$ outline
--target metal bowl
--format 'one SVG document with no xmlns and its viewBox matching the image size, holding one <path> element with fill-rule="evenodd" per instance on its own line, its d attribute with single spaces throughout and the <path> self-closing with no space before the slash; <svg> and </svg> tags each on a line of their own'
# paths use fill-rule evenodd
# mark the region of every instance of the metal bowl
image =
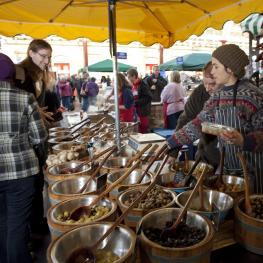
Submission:
<svg viewBox="0 0 263 263">
<path fill-rule="evenodd" d="M 49 138 L 65 137 L 72 137 L 72 133 L 69 131 L 57 131 L 59 132 L 55 132 L 49 133 Z"/>
<path fill-rule="evenodd" d="M 57 220 L 58 215 L 63 214 L 66 210 L 70 213 L 72 212 L 79 207 L 87 206 L 92 203 L 92 201 L 96 199 L 98 195 L 88 195 L 86 196 L 73 198 L 68 200 L 63 201 L 54 206 L 50 208 L 49 213 L 49 220 L 56 223 L 60 225 L 70 225 L 68 224 L 68 223 Z M 99 218 L 94 221 L 93 222 L 105 220 L 104 219 L 115 213 L 117 208 L 117 204 L 113 201 L 107 198 L 104 198 L 97 202 L 96 206 L 105 206 L 109 208 L 110 209 L 109 213 Z M 72 226 L 83 225 L 83 223 L 82 223 L 76 222 L 70 224 Z M 85 223 L 84 224 L 89 224 L 91 223 Z"/>
<path fill-rule="evenodd" d="M 69 137 L 56 137 L 48 139 L 48 143 L 52 146 L 57 145 L 55 144 L 59 144 L 63 142 L 72 142 L 73 138 L 72 140 L 72 136 L 67 136 Z"/>
<path fill-rule="evenodd" d="M 244 195 L 245 182 L 244 178 L 236 176 L 230 175 L 223 175 L 223 180 L 226 185 L 229 184 L 240 187 L 240 190 L 238 191 L 230 191 L 226 189 L 227 190 L 222 191 L 222 189 L 215 189 L 215 183 L 217 179 L 217 176 L 215 176 L 215 178 L 213 181 L 209 180 L 209 184 L 205 184 L 212 189 L 217 190 L 221 192 L 223 192 L 229 195 L 235 199 L 237 199 L 242 196 Z"/>
<path fill-rule="evenodd" d="M 52 175 L 73 175 L 72 173 L 66 174 L 68 173 L 62 173 L 60 172 L 64 169 L 73 169 L 79 166 L 82 162 L 76 161 L 70 161 L 72 162 L 68 162 L 58 165 L 51 166 L 48 170 L 48 173 Z M 74 175 L 80 175 L 90 170 L 91 166 L 87 164 L 83 166 L 78 170 L 80 171 L 75 172 Z"/>
<path fill-rule="evenodd" d="M 49 197 L 51 204 L 51 205 L 55 205 L 57 203 L 77 196 L 80 197 L 84 195 L 91 194 L 95 194 L 97 189 L 97 186 L 95 181 L 93 180 L 92 179 L 83 193 L 78 193 L 82 188 L 87 181 L 91 179 L 89 176 L 82 176 L 80 177 L 69 178 L 61 180 L 60 180 L 50 185 L 48 189 Z"/>
<path fill-rule="evenodd" d="M 221 222 L 225 219 L 226 216 L 232 208 L 234 202 L 232 197 L 227 194 L 213 190 L 205 190 L 203 191 L 204 195 L 204 208 L 205 209 L 201 210 L 201 205 L 200 201 L 199 192 L 196 193 L 193 198 L 189 208 L 192 211 L 196 212 L 201 215 L 205 216 L 210 219 L 213 219 L 218 218 L 218 221 Z M 184 207 L 184 206 L 190 195 L 192 191 L 190 190 L 188 191 L 183 192 L 176 197 L 176 202 L 179 207 Z M 213 205 L 215 205 L 219 210 L 219 214 L 218 212 L 214 210 Z"/>
<path fill-rule="evenodd" d="M 68 131 L 69 131 L 69 128 L 65 127 L 54 127 L 49 129 L 49 133 L 59 132 Z"/>
<path fill-rule="evenodd" d="M 87 164 L 81 167 L 79 172 L 74 173 L 61 173 L 62 168 L 63 169 L 68 169 L 66 168 L 72 169 L 76 168 L 78 165 L 82 163 L 83 162 L 77 161 L 70 161 L 72 162 L 67 162 L 62 164 L 56 165 L 55 165 L 48 167 L 46 175 L 49 183 L 52 183 L 56 181 L 64 179 L 70 176 L 75 176 L 86 175 L 91 172 L 91 168 L 89 164 Z"/>
<path fill-rule="evenodd" d="M 137 152 L 130 147 L 130 146 L 122 144 L 122 146 L 120 150 L 120 152 L 116 152 L 116 150 L 113 154 L 113 156 L 118 157 L 116 156 L 123 157 L 131 157 L 135 155 L 136 153 Z"/>
<path fill-rule="evenodd" d="M 121 121 L 120 126 L 125 128 L 125 131 L 127 126 L 127 133 L 138 133 L 139 123 L 137 122 L 138 123 L 128 122 L 122 122 Z"/>
<path fill-rule="evenodd" d="M 71 150 L 71 147 L 74 146 L 78 146 L 81 144 L 71 141 L 69 142 L 64 142 L 57 144 L 53 146 L 52 145 L 52 150 L 54 154 L 56 154 L 62 151 L 67 150 Z M 84 153 L 87 151 L 83 150 L 85 151 L 80 153 Z"/>
<path fill-rule="evenodd" d="M 157 210 L 163 207 L 171 207 L 175 204 L 176 194 L 174 192 L 167 189 L 163 189 L 164 191 L 169 193 L 170 194 L 172 198 L 171 202 L 158 208 L 148 209 L 135 208 L 131 210 L 124 220 L 125 224 L 130 227 L 137 227 L 137 225 L 141 218 L 146 214 L 152 211 Z M 117 201 L 118 205 L 122 212 L 126 210 L 128 206 L 124 204 L 130 194 L 134 194 L 138 192 L 138 191 L 142 191 L 147 187 L 145 186 L 141 186 L 139 187 L 138 187 L 126 190 L 120 194 L 117 198 Z"/>
<path fill-rule="evenodd" d="M 207 164 L 203 162 L 200 162 L 195 169 L 193 173 L 195 176 L 199 177 L 202 172 L 204 168 L 204 166 L 208 166 L 207 167 L 206 177 L 213 175 L 214 168 L 210 165 Z M 174 172 L 176 172 L 180 169 L 182 169 L 185 173 L 185 162 L 183 161 L 179 162 L 172 163 L 174 164 L 170 166 L 170 170 Z M 194 163 L 194 161 L 188 161 L 188 166 L 190 170 L 193 165 Z M 188 172 L 187 170 L 186 173 Z"/>
<path fill-rule="evenodd" d="M 178 194 L 179 194 L 188 190 L 192 189 L 193 187 L 188 186 L 184 187 L 169 187 L 165 186 L 165 185 L 174 181 L 175 172 L 171 172 L 167 173 L 161 174 L 161 177 L 159 183 L 158 181 L 158 185 L 162 186 L 163 188 L 168 189 L 177 193 Z"/>
<path fill-rule="evenodd" d="M 130 159 L 131 158 L 125 157 L 112 157 L 108 159 L 103 166 L 104 169 L 108 169 L 109 171 L 114 170 L 121 169 L 125 168 L 125 167 L 128 163 Z M 138 166 L 141 167 L 141 165 Z"/>
<path fill-rule="evenodd" d="M 66 233 L 59 238 L 50 245 L 48 251 L 48 258 L 50 262 L 55 263 L 67 262 L 68 257 L 70 256 L 72 252 L 81 247 L 91 246 L 109 229 L 112 224 L 103 222 L 76 228 Z M 120 257 L 120 260 L 114 261 L 117 263 L 124 262 L 128 262 L 135 249 L 135 245 L 136 237 L 135 233 L 130 229 L 123 225 L 119 225 L 113 232 L 110 237 L 104 240 L 99 248 L 100 249 L 104 249 L 112 252 Z"/>
<path fill-rule="evenodd" d="M 144 177 L 141 183 L 139 184 L 135 183 L 137 182 L 139 177 L 139 176 L 145 171 L 141 169 L 137 169 L 133 171 L 132 171 L 126 179 L 120 184 L 110 192 L 110 197 L 116 199 L 119 193 L 127 189 L 128 188 L 136 187 L 149 184 L 151 181 L 153 177 L 153 175 L 152 174 L 148 172 Z M 128 169 L 123 169 L 120 171 L 115 171 L 109 174 L 107 179 L 107 183 L 110 184 L 111 184 L 121 177 Z"/>
<path fill-rule="evenodd" d="M 140 222 L 139 226 L 141 230 L 140 240 L 141 246 L 145 253 L 152 262 L 180 262 L 184 263 L 193 262 L 210 262 L 210 253 L 212 249 L 213 244 L 212 240 L 215 232 L 211 223 L 209 220 L 195 213 L 187 211 L 186 224 L 192 227 L 196 227 L 205 231 L 206 235 L 205 238 L 195 245 L 182 248 L 177 248 L 165 247 L 158 244 L 152 241 L 144 234 L 144 230 L 151 227 L 156 228 L 164 229 L 166 222 L 173 221 L 178 217 L 181 210 L 180 208 L 163 208 L 149 213 L 142 218 Z"/>
</svg>

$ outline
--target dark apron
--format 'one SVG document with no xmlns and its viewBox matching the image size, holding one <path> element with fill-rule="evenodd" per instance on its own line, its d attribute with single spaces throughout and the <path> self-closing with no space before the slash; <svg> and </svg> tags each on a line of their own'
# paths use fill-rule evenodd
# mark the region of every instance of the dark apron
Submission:
<svg viewBox="0 0 263 263">
<path fill-rule="evenodd" d="M 237 107 L 236 106 L 236 100 L 238 84 L 237 82 L 233 89 L 233 107 L 229 107 L 225 109 L 221 109 L 219 106 L 219 101 L 216 110 L 215 119 L 215 123 L 232 127 L 238 130 L 243 135 L 248 133 L 250 131 L 243 129 L 242 122 L 239 116 Z M 251 180 L 251 184 L 252 192 L 254 189 L 254 193 L 263 193 L 263 162 L 262 164 L 263 157 L 263 153 L 261 152 L 258 153 L 243 151 L 243 154 L 247 161 L 249 173 Z M 220 149 L 223 145 L 226 149 L 225 154 L 225 165 L 224 169 L 226 174 L 242 175 L 242 170 L 241 165 L 236 153 L 242 151 L 240 147 L 227 143 L 223 140 L 219 138 Z"/>
</svg>

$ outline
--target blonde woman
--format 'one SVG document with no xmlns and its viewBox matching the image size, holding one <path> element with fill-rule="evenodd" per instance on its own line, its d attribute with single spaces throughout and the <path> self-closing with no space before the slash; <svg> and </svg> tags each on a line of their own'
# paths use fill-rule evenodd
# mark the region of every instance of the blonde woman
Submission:
<svg viewBox="0 0 263 263">
<path fill-rule="evenodd" d="M 161 100 L 163 104 L 164 127 L 164 128 L 171 129 L 175 129 L 176 125 L 177 125 L 177 121 L 181 113 L 183 112 L 185 103 L 184 100 L 185 95 L 185 91 L 181 85 L 181 81 L 180 74 L 178 71 L 173 71 L 170 75 L 170 80 L 169 84 L 165 86 L 161 94 Z"/>
</svg>

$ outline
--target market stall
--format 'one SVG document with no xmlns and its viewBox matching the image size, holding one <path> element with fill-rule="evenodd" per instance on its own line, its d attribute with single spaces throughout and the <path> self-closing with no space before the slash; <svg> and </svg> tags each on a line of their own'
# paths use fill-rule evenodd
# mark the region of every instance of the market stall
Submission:
<svg viewBox="0 0 263 263">
<path fill-rule="evenodd" d="M 54 152 L 50 160 L 59 162 L 47 164 L 46 177 L 50 184 L 50 194 L 66 195 L 50 208 L 48 220 L 53 239 L 47 254 L 48 262 L 75 262 L 87 259 L 95 263 L 94 254 L 99 262 L 109 258 L 110 262 L 133 262 L 136 258 L 138 262 L 169 262 L 178 260 L 182 262 L 209 262 L 211 251 L 234 243 L 232 222 L 245 218 L 247 224 L 254 227 L 250 238 L 234 237 L 247 249 L 262 255 L 262 218 L 257 218 L 247 210 L 246 204 L 251 201 L 253 214 L 257 208 L 247 192 L 245 205 L 243 200 L 237 208 L 236 218 L 230 216 L 234 198 L 229 193 L 241 192 L 244 196 L 244 182 L 228 181 L 228 177 L 223 177 L 223 186 L 231 185 L 226 189 L 213 189 L 213 172 L 206 163 L 190 163 L 187 159 L 182 163 L 176 159 L 170 164 L 166 164 L 168 158 L 166 145 L 154 140 L 141 145 L 139 140 L 142 135 L 137 134 L 137 141 L 126 126 L 121 124 L 116 113 L 115 124 L 105 123 L 103 118 L 88 123 L 76 132 L 72 133 L 72 122 L 65 128 L 71 132 L 59 136 L 55 133 L 54 140 L 49 140 L 51 151 L 56 146 L 64 142 L 73 144 L 60 156 Z M 169 48 L 176 40 L 182 40 L 193 34 L 200 34 L 209 26 L 220 28 L 226 20 L 231 19 L 238 23 L 250 12 L 262 12 L 262 1 L 222 1 L 218 2 L 198 1 L 198 5 L 187 1 L 169 1 L 165 4 L 161 1 L 53 1 L 30 1 L 4 1 L 0 6 L 1 22 L 0 33 L 8 36 L 23 33 L 36 37 L 44 37 L 50 34 L 56 34 L 66 38 L 87 37 L 95 41 L 101 41 L 108 38 L 108 11 L 111 11 L 110 21 L 111 44 L 116 44 L 116 35 L 114 31 L 117 27 L 117 39 L 120 44 L 136 40 L 148 45 L 158 42 Z M 117 171 L 121 174 L 113 183 L 107 182 L 107 188 L 101 176 Z M 107 197 L 111 193 L 118 187 L 117 203 L 123 214 L 116 214 L 116 202 Z M 177 192 L 183 188 L 183 193 L 189 191 L 183 203 L 179 202 Z M 137 233 L 129 226 L 112 224 L 123 219 L 132 227 L 137 226 Z M 167 229 L 176 234 L 161 241 L 160 236 L 166 237 Z M 116 45 L 113 49 L 114 71 L 118 71 L 115 55 Z M 129 137 L 141 147 L 129 147 Z M 137 251 L 134 244 L 137 238 L 142 245 Z M 61 182 L 60 187 L 51 188 L 57 181 Z M 118 112 L 117 96 L 115 98 L 115 111 Z M 138 168 L 143 171 L 129 177 Z M 218 229 L 217 234 L 212 226 L 212 220 Z M 84 147 L 76 148 L 74 144 L 75 139 L 79 145 Z M 168 180 L 162 181 L 164 174 L 168 174 Z M 105 233 L 109 234 L 111 229 L 112 235 L 106 238 Z M 149 179 L 152 173 L 153 179 L 147 181 L 147 173 Z M 131 189 L 135 183 L 141 186 Z M 111 140 L 105 135 L 112 134 Z M 64 181 L 73 179 L 69 184 Z M 183 238 L 176 236 L 177 231 Z M 136 16 L 139 19 L 129 19 Z M 257 248 L 251 249 L 251 244 Z M 261 203 L 262 197 L 257 201 Z"/>
</svg>

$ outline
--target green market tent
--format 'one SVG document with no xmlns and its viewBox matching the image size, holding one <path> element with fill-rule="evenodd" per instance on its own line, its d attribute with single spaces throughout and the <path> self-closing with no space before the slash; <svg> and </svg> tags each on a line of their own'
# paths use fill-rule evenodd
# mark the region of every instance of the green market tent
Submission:
<svg viewBox="0 0 263 263">
<path fill-rule="evenodd" d="M 207 53 L 192 53 L 190 54 L 185 55 L 182 57 L 178 57 L 169 61 L 166 62 L 160 65 L 160 70 L 171 71 L 175 70 L 182 71 L 193 71 L 202 70 L 205 64 L 211 60 L 211 54 Z"/>
<path fill-rule="evenodd" d="M 87 67 L 86 66 L 87 71 L 92 72 L 113 72 L 113 65 L 112 60 L 108 59 L 101 61 L 91 65 Z M 118 62 L 118 71 L 122 72 L 126 72 L 127 70 L 131 68 L 136 68 L 130 65 Z"/>
</svg>

